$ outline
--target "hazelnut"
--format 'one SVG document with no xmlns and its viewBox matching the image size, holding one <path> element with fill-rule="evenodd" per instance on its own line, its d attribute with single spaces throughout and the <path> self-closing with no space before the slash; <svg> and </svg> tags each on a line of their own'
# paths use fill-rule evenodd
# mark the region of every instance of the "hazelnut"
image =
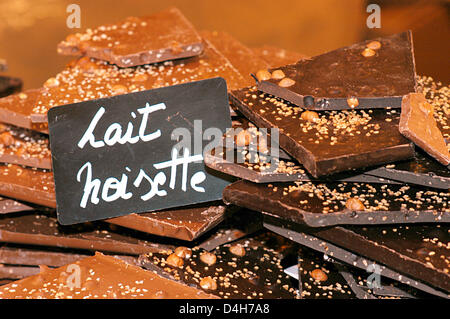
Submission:
<svg viewBox="0 0 450 319">
<path fill-rule="evenodd" d="M 246 253 L 245 248 L 242 246 L 238 244 L 237 244 L 229 247 L 229 251 L 233 254 L 241 257 L 245 255 Z"/>
<path fill-rule="evenodd" d="M 369 48 L 365 48 L 361 53 L 364 57 L 371 57 L 375 55 L 376 53 L 375 51 Z"/>
<path fill-rule="evenodd" d="M 216 255 L 210 252 L 205 252 L 199 256 L 201 261 L 209 266 L 210 266 L 216 263 L 217 258 Z"/>
<path fill-rule="evenodd" d="M 281 87 L 289 87 L 295 84 L 295 81 L 289 78 L 284 78 L 277 84 Z"/>
<path fill-rule="evenodd" d="M 181 258 L 185 259 L 189 259 L 192 255 L 192 250 L 189 248 L 182 246 L 180 246 L 175 249 L 174 253 Z"/>
<path fill-rule="evenodd" d="M 136 74 L 132 79 L 133 82 L 143 82 L 148 80 L 148 75 L 144 73 L 139 73 L 141 74 Z"/>
<path fill-rule="evenodd" d="M 354 108 L 358 106 L 359 104 L 359 102 L 357 98 L 355 97 L 351 97 L 347 99 L 347 103 L 350 108 Z"/>
<path fill-rule="evenodd" d="M 166 261 L 166 263 L 174 267 L 175 267 L 179 268 L 183 266 L 184 262 L 183 259 L 176 254 L 174 253 L 173 253 L 169 255 Z"/>
<path fill-rule="evenodd" d="M 381 48 L 381 43 L 378 41 L 372 41 L 365 46 L 368 48 L 374 50 L 379 50 L 377 49 Z"/>
<path fill-rule="evenodd" d="M 356 211 L 361 211 L 365 210 L 365 207 L 363 203 L 357 198 L 352 197 L 347 200 L 345 205 L 349 210 Z"/>
<path fill-rule="evenodd" d="M 59 81 L 54 77 L 49 78 L 44 84 L 44 87 L 49 88 L 55 87 L 59 85 Z"/>
<path fill-rule="evenodd" d="M 216 290 L 217 288 L 217 284 L 215 280 L 209 276 L 201 279 L 200 283 L 200 287 L 206 290 Z"/>
<path fill-rule="evenodd" d="M 123 94 L 127 93 L 128 90 L 127 89 L 124 85 L 116 84 L 118 85 L 114 85 L 111 89 L 113 92 L 113 94 L 118 94 L 116 95 Z"/>
<path fill-rule="evenodd" d="M 251 141 L 252 137 L 252 135 L 246 130 L 241 130 L 237 135 L 235 139 L 236 143 L 237 146 L 241 147 L 249 145 Z"/>
<path fill-rule="evenodd" d="M 272 73 L 271 78 L 276 80 L 280 80 L 284 78 L 285 76 L 284 72 L 281 70 L 274 70 Z"/>
<path fill-rule="evenodd" d="M 324 282 L 325 281 L 329 278 L 328 277 L 325 272 L 320 269 L 314 269 L 314 270 L 310 272 L 311 277 L 316 281 Z"/>
<path fill-rule="evenodd" d="M 319 120 L 319 114 L 313 111 L 304 111 L 301 115 L 301 119 L 305 120 L 309 122 L 315 122 Z"/>
<path fill-rule="evenodd" d="M 23 100 L 27 98 L 29 96 L 25 93 L 22 92 L 18 94 L 19 99 Z"/>
<path fill-rule="evenodd" d="M 10 132 L 7 131 L 0 134 L 0 142 L 3 146 L 7 147 L 13 145 L 14 143 L 15 142 L 13 137 Z"/>
<path fill-rule="evenodd" d="M 256 74 L 256 79 L 257 77 L 258 81 L 266 81 L 270 79 L 271 77 L 271 73 L 267 70 L 259 70 Z"/>
</svg>

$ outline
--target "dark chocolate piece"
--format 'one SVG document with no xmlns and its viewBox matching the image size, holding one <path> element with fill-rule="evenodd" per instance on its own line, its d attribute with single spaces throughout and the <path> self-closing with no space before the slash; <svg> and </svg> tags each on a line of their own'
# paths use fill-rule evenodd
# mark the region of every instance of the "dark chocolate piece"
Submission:
<svg viewBox="0 0 450 319">
<path fill-rule="evenodd" d="M 135 213 L 107 220 L 107 222 L 150 234 L 190 241 L 194 240 L 221 222 L 224 218 L 225 210 L 225 206 L 211 206 L 202 204 L 191 207 L 186 207 L 147 213 L 135 214 Z"/>
<path fill-rule="evenodd" d="M 149 252 L 159 251 L 171 247 L 167 246 L 154 244 L 140 238 L 139 234 L 128 231 L 121 230 L 120 234 L 111 230 L 114 228 L 108 227 L 101 223 L 93 223 L 81 224 L 76 227 L 60 226 L 55 217 L 41 212 L 9 214 L 0 218 L 0 235 L 1 241 L 15 244 L 36 245 L 54 247 L 61 247 L 78 249 L 103 251 L 131 255 L 137 255 Z"/>
<path fill-rule="evenodd" d="M 290 283 L 288 275 L 284 275 L 279 257 L 275 251 L 251 240 L 242 240 L 235 243 L 222 246 L 211 252 L 207 252 L 199 248 L 193 248 L 190 255 L 185 258 L 173 257 L 176 253 L 153 253 L 141 256 L 142 264 L 147 269 L 157 271 L 161 274 L 198 287 L 213 287 L 207 292 L 226 299 L 262 299 L 266 298 L 277 299 L 282 298 L 287 299 L 296 297 L 296 292 Z M 180 263 L 174 265 L 173 259 Z"/>
<path fill-rule="evenodd" d="M 262 59 L 266 61 L 271 67 L 277 67 L 297 62 L 302 59 L 307 59 L 308 56 L 296 52 L 290 51 L 272 46 L 266 45 L 260 47 L 252 48 L 253 52 Z"/>
<path fill-rule="evenodd" d="M 18 78 L 4 76 L 0 76 L 0 98 L 3 97 L 13 94 L 20 91 L 23 85 L 22 81 Z"/>
<path fill-rule="evenodd" d="M 226 187 L 223 193 L 223 199 L 225 203 L 230 203 L 250 209 L 268 213 L 273 216 L 296 223 L 316 227 L 347 224 L 363 225 L 417 223 L 435 223 L 450 222 L 449 193 L 446 191 L 420 188 L 408 185 L 387 185 L 339 182 L 321 183 L 313 182 L 291 183 L 258 184 L 245 181 L 238 181 Z M 352 200 L 359 202 L 358 206 L 349 206 Z"/>
<path fill-rule="evenodd" d="M 450 164 L 450 153 L 445 141 L 434 117 L 434 110 L 432 105 L 428 103 L 425 97 L 422 93 L 412 93 L 403 97 L 399 127 L 400 132 L 435 159 L 442 164 L 446 166 Z"/>
<path fill-rule="evenodd" d="M 416 91 L 415 66 L 411 31 L 390 36 L 366 41 L 342 48 L 289 65 L 270 70 L 271 79 L 258 81 L 258 89 L 264 92 L 287 100 L 298 106 L 313 110 L 337 110 L 357 108 L 373 108 L 400 107 L 402 96 Z"/>
<path fill-rule="evenodd" d="M 59 299 L 63 298 L 72 299 L 159 299 L 163 298 L 174 299 L 202 299 L 217 298 L 201 290 L 178 283 L 136 266 L 127 263 L 114 257 L 106 256 L 98 252 L 94 256 L 88 257 L 71 264 L 55 269 L 42 269 L 41 273 L 4 286 L 0 287 L 0 299 L 23 299 L 27 298 L 36 299 Z M 75 271 L 78 271 L 80 276 L 79 280 L 74 279 Z"/>
<path fill-rule="evenodd" d="M 332 258 L 363 270 L 368 271 L 368 276 L 375 273 L 376 267 L 379 267 L 377 272 L 382 276 L 399 282 L 430 294 L 445 298 L 450 298 L 450 294 L 435 288 L 434 285 L 427 281 L 423 282 L 423 278 L 410 277 L 409 272 L 399 272 L 394 268 L 388 268 L 386 265 L 380 264 L 378 260 L 367 258 L 362 255 L 357 255 L 350 251 L 336 245 L 332 244 L 332 241 L 325 241 L 317 237 L 318 233 L 312 235 L 305 232 L 308 229 L 299 228 L 295 225 L 287 225 L 284 221 L 282 226 L 279 221 L 269 216 L 264 218 L 264 227 L 278 234 L 305 246 L 323 253 Z M 341 227 L 334 228 L 321 230 L 321 234 L 333 236 L 340 236 L 334 229 L 340 229 Z M 368 268 L 371 264 L 372 268 Z"/>
<path fill-rule="evenodd" d="M 398 132 L 399 111 L 395 110 L 360 110 L 326 111 L 319 113 L 311 122 L 302 115 L 308 112 L 285 101 L 260 92 L 255 87 L 245 89 L 233 91 L 230 95 L 233 105 L 247 118 L 261 128 L 279 128 L 279 145 L 303 165 L 313 177 L 317 177 L 348 170 L 357 169 L 403 160 L 413 157 L 414 151 L 412 144 Z"/>
<path fill-rule="evenodd" d="M 58 45 L 58 53 L 65 55 L 84 55 L 113 63 L 121 67 L 129 67 L 195 56 L 199 55 L 204 50 L 201 38 L 192 25 L 177 8 L 173 7 L 150 16 L 140 17 L 129 17 L 122 21 L 113 24 L 103 25 L 85 32 L 70 35 Z"/>
<path fill-rule="evenodd" d="M 0 124 L 0 162 L 14 164 L 52 170 L 51 153 L 49 147 L 49 142 L 47 137 L 39 133 L 5 124 Z"/>
</svg>

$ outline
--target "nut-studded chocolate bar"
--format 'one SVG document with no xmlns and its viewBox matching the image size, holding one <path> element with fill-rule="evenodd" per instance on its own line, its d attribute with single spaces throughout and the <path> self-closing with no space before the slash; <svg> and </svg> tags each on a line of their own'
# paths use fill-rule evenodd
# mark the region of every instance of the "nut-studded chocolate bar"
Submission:
<svg viewBox="0 0 450 319">
<path fill-rule="evenodd" d="M 233 91 L 230 95 L 233 104 L 243 115 L 260 128 L 279 128 L 279 145 L 287 152 L 304 166 L 313 177 L 317 177 L 354 169 L 358 169 L 412 158 L 414 154 L 413 146 L 398 130 L 399 113 L 396 109 L 352 110 L 315 112 L 305 110 L 281 99 L 261 92 L 254 87 Z"/>
<path fill-rule="evenodd" d="M 450 222 L 449 191 L 421 188 L 410 185 L 391 185 L 341 182 L 319 183 L 318 182 L 258 184 L 245 181 L 238 181 L 226 187 L 223 193 L 223 199 L 225 203 L 230 203 L 250 209 L 265 212 L 282 219 L 296 223 L 316 227 L 347 224 L 371 225 L 382 224 L 431 223 Z"/>
<path fill-rule="evenodd" d="M 159 299 L 163 298 L 178 299 L 201 299 L 218 298 L 200 290 L 162 277 L 156 274 L 125 262 L 116 258 L 97 253 L 94 255 L 56 269 L 43 268 L 40 273 L 13 283 L 0 287 L 0 298 L 5 299 L 49 299 L 53 298 L 66 299 L 81 299 L 85 298 L 104 299 L 119 299 L 123 298 L 144 299 Z M 79 282 L 73 281 L 70 276 L 76 271 L 80 272 Z"/>
<path fill-rule="evenodd" d="M 337 110 L 359 108 L 384 108 L 389 107 L 400 108 L 402 96 L 416 91 L 415 66 L 411 32 L 409 31 L 390 36 L 360 43 L 342 48 L 289 65 L 267 71 L 262 70 L 256 76 L 258 80 L 258 89 L 264 92 L 284 99 L 298 106 L 313 110 Z"/>
<path fill-rule="evenodd" d="M 172 7 L 156 14 L 143 17 L 129 17 L 122 21 L 113 24 L 103 25 L 93 29 L 89 29 L 84 33 L 71 34 L 58 45 L 58 53 L 65 55 L 84 55 L 106 61 L 122 67 L 129 67 L 195 56 L 199 55 L 203 50 L 203 44 L 201 38 L 192 25 L 177 8 Z"/>
<path fill-rule="evenodd" d="M 4 76 L 0 76 L 0 98 L 3 97 L 13 94 L 21 90 L 23 84 L 21 79 L 12 77 Z"/>
</svg>

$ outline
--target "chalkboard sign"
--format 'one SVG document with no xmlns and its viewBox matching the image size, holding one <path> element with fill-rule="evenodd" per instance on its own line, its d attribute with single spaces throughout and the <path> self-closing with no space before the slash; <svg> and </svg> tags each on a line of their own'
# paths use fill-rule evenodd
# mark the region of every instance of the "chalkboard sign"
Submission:
<svg viewBox="0 0 450 319">
<path fill-rule="evenodd" d="M 122 95 L 52 108 L 48 113 L 49 133 L 56 193 L 58 221 L 64 225 L 115 217 L 133 213 L 145 212 L 221 199 L 223 190 L 228 182 L 206 170 L 203 160 L 203 150 L 215 141 L 219 141 L 222 135 L 231 125 L 226 83 L 222 77 L 179 85 Z"/>
</svg>

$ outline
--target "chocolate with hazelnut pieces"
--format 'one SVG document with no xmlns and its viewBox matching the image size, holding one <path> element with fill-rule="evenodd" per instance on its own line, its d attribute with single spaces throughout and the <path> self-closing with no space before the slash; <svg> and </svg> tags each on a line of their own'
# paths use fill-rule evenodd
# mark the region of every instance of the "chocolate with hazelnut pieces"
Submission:
<svg viewBox="0 0 450 319">
<path fill-rule="evenodd" d="M 84 55 L 106 61 L 121 67 L 129 67 L 195 56 L 199 55 L 203 50 L 203 44 L 201 38 L 192 25 L 177 8 L 173 7 L 152 15 L 143 17 L 129 17 L 122 21 L 113 24 L 103 25 L 92 29 L 88 29 L 83 33 L 72 34 L 58 45 L 58 53 L 65 55 Z"/>
</svg>

